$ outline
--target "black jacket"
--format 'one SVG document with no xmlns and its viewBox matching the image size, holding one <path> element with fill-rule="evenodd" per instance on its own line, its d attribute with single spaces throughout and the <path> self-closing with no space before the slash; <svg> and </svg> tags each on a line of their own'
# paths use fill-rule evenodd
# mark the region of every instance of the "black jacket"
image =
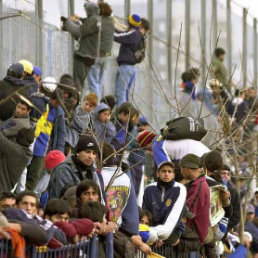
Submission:
<svg viewBox="0 0 258 258">
<path fill-rule="evenodd" d="M 10 76 L 6 76 L 1 82 L 0 80 L 0 101 L 1 101 L 14 92 L 24 86 L 21 80 L 18 79 Z M 4 121 L 11 117 L 13 115 L 16 105 L 16 104 L 18 101 L 18 96 L 14 97 L 6 103 L 5 103 L 2 105 L 0 105 L 0 120 Z M 24 92 L 20 92 L 20 93 L 24 95 Z"/>
<path fill-rule="evenodd" d="M 138 62 L 136 60 L 135 53 L 138 49 L 139 50 L 143 37 L 141 33 L 138 29 L 126 32 L 120 32 L 116 31 L 114 35 L 114 40 L 117 42 L 121 44 L 118 57 L 117 59 L 118 65 L 134 65 Z"/>
<path fill-rule="evenodd" d="M 240 221 L 241 214 L 240 213 L 240 197 L 238 193 L 234 187 L 230 182 L 228 185 L 228 190 L 230 191 L 231 197 L 231 202 L 233 210 L 232 214 L 229 218 L 228 229 L 228 231 L 237 225 Z"/>
</svg>

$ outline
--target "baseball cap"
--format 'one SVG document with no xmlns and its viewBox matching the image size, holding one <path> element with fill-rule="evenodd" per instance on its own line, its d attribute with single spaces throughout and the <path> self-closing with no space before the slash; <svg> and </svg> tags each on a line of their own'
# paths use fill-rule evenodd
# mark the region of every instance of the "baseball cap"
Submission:
<svg viewBox="0 0 258 258">
<path fill-rule="evenodd" d="M 42 71 L 39 67 L 35 66 L 33 68 L 33 72 L 35 75 L 42 76 Z"/>
<path fill-rule="evenodd" d="M 56 82 L 57 84 L 57 82 L 55 78 L 51 77 L 48 77 L 44 78 L 44 79 L 42 83 L 42 86 L 47 92 L 52 93 L 56 90 L 57 86 Z"/>
<path fill-rule="evenodd" d="M 188 154 L 186 155 L 181 159 L 179 163 L 181 167 L 186 167 L 195 169 L 200 168 L 201 163 L 201 159 L 197 156 L 193 154 Z"/>
<path fill-rule="evenodd" d="M 255 213 L 255 208 L 252 204 L 248 204 L 248 206 L 246 210 L 246 213 Z"/>
<path fill-rule="evenodd" d="M 166 165 L 171 166 L 173 168 L 173 172 L 175 167 L 175 166 L 173 162 L 167 161 L 163 161 L 165 162 L 160 163 L 158 167 L 158 172 L 161 168 L 162 167 Z"/>
<path fill-rule="evenodd" d="M 20 60 L 19 63 L 22 64 L 23 67 L 25 72 L 29 73 L 27 74 L 32 74 L 33 70 L 33 65 L 30 61 L 26 60 Z"/>
<path fill-rule="evenodd" d="M 24 69 L 23 65 L 20 63 L 16 63 L 12 64 L 9 68 L 8 71 L 11 71 L 21 76 L 23 75 Z"/>
</svg>

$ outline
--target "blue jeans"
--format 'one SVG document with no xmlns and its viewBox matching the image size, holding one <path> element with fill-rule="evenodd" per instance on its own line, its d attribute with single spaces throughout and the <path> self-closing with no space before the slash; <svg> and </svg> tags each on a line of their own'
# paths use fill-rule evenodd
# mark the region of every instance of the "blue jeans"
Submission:
<svg viewBox="0 0 258 258">
<path fill-rule="evenodd" d="M 118 107 L 125 102 L 129 101 L 129 95 L 130 89 L 132 86 L 134 82 L 136 77 L 137 69 L 134 65 L 120 65 L 117 70 L 116 77 L 115 94 L 117 103 L 117 107 Z"/>
<path fill-rule="evenodd" d="M 100 59 L 96 59 L 94 65 L 92 66 L 87 78 L 90 92 L 93 92 L 97 94 L 99 100 L 99 102 L 102 96 L 102 87 L 104 86 L 105 64 L 105 58 L 98 58 Z"/>
</svg>

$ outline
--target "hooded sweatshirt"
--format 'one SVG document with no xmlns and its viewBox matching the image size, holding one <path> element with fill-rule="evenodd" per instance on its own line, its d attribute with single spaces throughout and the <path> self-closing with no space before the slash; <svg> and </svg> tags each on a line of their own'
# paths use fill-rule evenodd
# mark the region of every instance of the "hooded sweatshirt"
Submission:
<svg viewBox="0 0 258 258">
<path fill-rule="evenodd" d="M 71 123 L 67 128 L 66 140 L 65 140 L 70 146 L 74 148 L 76 145 L 79 139 L 80 134 L 86 131 L 86 129 L 90 126 L 91 120 L 91 113 L 85 113 L 82 109 L 80 105 L 76 107 L 75 114 Z"/>
<path fill-rule="evenodd" d="M 98 140 L 101 142 L 104 142 L 111 143 L 112 139 L 115 137 L 116 133 L 116 131 L 115 127 L 111 121 L 104 122 L 100 122 L 98 117 L 100 112 L 102 111 L 102 112 L 106 110 L 110 110 L 110 107 L 104 103 L 100 103 L 96 108 L 93 115 L 93 121 L 92 119 L 93 124 L 93 128 Z"/>
<path fill-rule="evenodd" d="M 75 39 L 80 38 L 80 44 L 79 49 L 74 53 L 78 56 L 84 58 L 89 57 L 94 59 L 97 57 L 101 57 L 110 56 L 113 43 L 114 27 L 112 17 L 103 17 L 99 16 L 99 10 L 97 5 L 93 3 L 86 3 L 86 8 L 87 18 L 80 20 L 82 21 L 82 25 L 77 24 L 68 19 L 64 24 L 64 27 L 66 31 L 70 32 Z"/>
</svg>

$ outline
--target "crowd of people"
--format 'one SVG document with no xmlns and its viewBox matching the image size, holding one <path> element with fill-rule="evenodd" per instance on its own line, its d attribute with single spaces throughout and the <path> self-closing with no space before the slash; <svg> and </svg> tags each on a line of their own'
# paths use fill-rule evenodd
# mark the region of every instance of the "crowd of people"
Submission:
<svg viewBox="0 0 258 258">
<path fill-rule="evenodd" d="M 63 74 L 58 82 L 54 77 L 42 77 L 42 70 L 27 60 L 21 60 L 8 68 L 6 75 L 0 83 L 0 233 L 0 237 L 19 241 L 20 248 L 15 250 L 17 257 L 24 257 L 25 242 L 54 249 L 70 244 L 75 244 L 97 234 L 99 238 L 99 257 L 105 257 L 105 241 L 107 233 L 114 233 L 114 257 L 134 257 L 136 248 L 147 254 L 151 254 L 151 246 L 172 246 L 177 253 L 198 252 L 204 257 L 258 257 L 258 191 L 256 187 L 255 168 L 257 148 L 258 119 L 256 90 L 252 87 L 242 90 L 234 90 L 234 86 L 228 79 L 223 63 L 225 52 L 222 48 L 216 48 L 212 62 L 210 85 L 197 89 L 200 70 L 194 67 L 182 74 L 182 84 L 179 88 L 194 101 L 200 101 L 223 122 L 222 110 L 228 115 L 235 128 L 242 128 L 242 141 L 254 137 L 247 145 L 252 154 L 248 155 L 242 149 L 237 152 L 236 163 L 226 157 L 232 155 L 232 145 L 225 149 L 212 149 L 201 141 L 204 135 L 197 135 L 201 124 L 194 118 L 182 118 L 190 126 L 173 127 L 174 120 L 169 122 L 160 135 L 154 133 L 148 121 L 130 101 L 130 89 L 136 79 L 137 69 L 135 65 L 144 59 L 146 33 L 150 30 L 148 21 L 135 13 L 128 17 L 128 27 L 124 28 L 113 19 L 111 6 L 101 1 L 99 4 L 85 3 L 87 19 L 74 15 L 69 18 L 61 17 L 64 30 L 69 32 L 81 44 L 74 56 L 74 75 Z M 111 55 L 113 40 L 121 44 L 117 60 L 118 66 L 116 79 L 115 96 L 102 96 L 101 90 L 104 83 L 105 58 Z M 246 219 L 243 236 L 239 227 L 241 219 Z M 90 93 L 82 95 L 87 78 Z M 143 191 L 143 181 L 146 186 Z"/>
</svg>

